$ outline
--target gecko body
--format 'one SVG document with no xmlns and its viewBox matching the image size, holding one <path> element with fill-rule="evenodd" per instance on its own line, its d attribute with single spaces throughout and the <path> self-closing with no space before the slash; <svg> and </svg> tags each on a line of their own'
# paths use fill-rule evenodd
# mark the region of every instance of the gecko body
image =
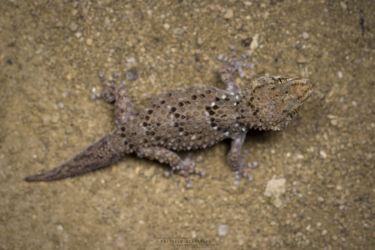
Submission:
<svg viewBox="0 0 375 250">
<path fill-rule="evenodd" d="M 222 80 L 226 87 L 222 89 L 208 86 L 192 87 L 160 94 L 145 101 L 143 106 L 135 107 L 128 95 L 125 84 L 107 83 L 102 95 L 103 99 L 108 102 L 114 104 L 116 128 L 109 134 L 105 136 L 69 160 L 52 170 L 24 178 L 28 181 L 51 181 L 79 175 L 108 166 L 129 154 L 134 154 L 138 157 L 157 161 L 170 166 L 172 170 L 184 176 L 196 173 L 194 163 L 190 158 L 183 159 L 176 153 L 180 151 L 187 151 L 207 148 L 225 139 L 231 139 L 231 146 L 227 157 L 227 161 L 234 171 L 244 175 L 248 166 L 240 152 L 248 129 L 271 130 L 279 130 L 285 127 L 293 118 L 297 110 L 311 94 L 312 86 L 307 79 L 292 79 L 281 77 L 261 77 L 254 80 L 242 89 L 238 85 L 235 80 L 236 73 L 241 73 L 241 65 L 237 62 L 233 61 L 226 64 L 219 72 Z"/>
</svg>

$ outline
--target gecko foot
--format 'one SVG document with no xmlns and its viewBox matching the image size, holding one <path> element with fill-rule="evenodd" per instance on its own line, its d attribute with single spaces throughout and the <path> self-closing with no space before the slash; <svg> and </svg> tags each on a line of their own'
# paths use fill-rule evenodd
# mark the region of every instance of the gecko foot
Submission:
<svg viewBox="0 0 375 250">
<path fill-rule="evenodd" d="M 259 166 L 259 162 L 256 161 L 248 163 L 237 170 L 235 172 L 235 177 L 234 184 L 237 186 L 239 186 L 241 179 L 244 178 L 248 180 L 250 183 L 253 179 L 253 177 L 250 173 L 251 171 Z"/>
<path fill-rule="evenodd" d="M 246 55 L 238 56 L 234 56 L 228 57 L 224 55 L 220 55 L 216 58 L 223 63 L 223 66 L 221 71 L 219 73 L 224 72 L 228 73 L 232 75 L 238 73 L 241 78 L 245 76 L 244 69 L 246 68 L 251 69 L 255 69 L 255 65 L 256 64 L 247 62 L 248 59 Z"/>
<path fill-rule="evenodd" d="M 99 75 L 99 79 L 103 86 L 102 92 L 97 96 L 96 95 L 96 99 L 102 99 L 106 102 L 110 104 L 114 104 L 116 100 L 116 93 L 119 89 L 120 87 L 125 85 L 125 81 L 120 79 L 121 74 L 117 72 L 112 73 L 112 76 L 109 78 L 107 78 L 104 72 L 100 70 Z M 117 83 L 120 82 L 120 84 Z"/>
<path fill-rule="evenodd" d="M 255 69 L 255 65 L 251 63 L 247 63 L 246 60 L 247 58 L 244 56 L 238 57 L 234 56 L 230 57 L 227 57 L 223 55 L 219 55 L 217 59 L 223 63 L 223 65 L 219 71 L 219 74 L 222 81 L 226 86 L 226 90 L 233 93 L 237 93 L 241 92 L 239 84 L 236 81 L 236 77 L 237 73 L 242 79 L 245 76 L 244 69 L 245 68 Z"/>
<path fill-rule="evenodd" d="M 172 175 L 175 172 L 180 175 L 182 175 L 185 179 L 185 187 L 188 189 L 192 188 L 192 182 L 190 178 L 191 175 L 197 175 L 201 177 L 205 176 L 205 172 L 201 170 L 197 170 L 196 167 L 195 162 L 189 157 L 188 157 L 183 160 L 175 167 L 171 168 L 171 169 L 164 172 L 164 176 L 168 177 Z"/>
<path fill-rule="evenodd" d="M 177 171 L 178 174 L 184 176 L 184 177 L 188 177 L 190 175 L 196 175 L 203 176 L 204 174 L 204 172 L 202 171 L 198 171 L 196 168 L 196 164 L 189 156 L 182 161 L 175 167 L 171 170 L 173 171 Z"/>
</svg>

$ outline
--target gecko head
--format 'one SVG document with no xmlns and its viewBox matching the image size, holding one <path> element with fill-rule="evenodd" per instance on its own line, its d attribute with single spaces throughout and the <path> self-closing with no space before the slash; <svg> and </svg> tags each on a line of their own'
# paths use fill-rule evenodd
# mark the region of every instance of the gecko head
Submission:
<svg viewBox="0 0 375 250">
<path fill-rule="evenodd" d="M 252 90 L 252 100 L 251 102 L 255 110 L 254 115 L 258 118 L 261 129 L 279 130 L 288 125 L 291 120 L 295 117 L 297 110 L 312 93 L 312 84 L 306 79 L 301 79 L 295 78 L 291 79 L 280 77 L 263 77 L 255 80 Z"/>
</svg>

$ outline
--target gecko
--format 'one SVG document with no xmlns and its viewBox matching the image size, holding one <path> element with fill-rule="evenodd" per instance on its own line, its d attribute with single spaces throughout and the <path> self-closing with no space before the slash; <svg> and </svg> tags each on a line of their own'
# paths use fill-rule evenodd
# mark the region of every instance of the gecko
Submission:
<svg viewBox="0 0 375 250">
<path fill-rule="evenodd" d="M 312 85 L 308 79 L 300 78 L 290 78 L 278 76 L 264 76 L 251 80 L 242 88 L 237 81 L 237 76 L 243 77 L 243 65 L 239 60 L 226 58 L 221 68 L 218 72 L 225 88 L 220 88 L 209 86 L 194 86 L 166 92 L 145 100 L 143 105 L 135 106 L 128 93 L 125 81 L 114 77 L 110 80 L 101 75 L 100 80 L 105 85 L 100 96 L 105 101 L 114 105 L 115 129 L 91 145 L 75 156 L 53 169 L 42 173 L 26 177 L 27 182 L 52 181 L 80 175 L 109 166 L 128 155 L 136 155 L 137 157 L 156 161 L 169 166 L 172 173 L 177 173 L 188 178 L 190 175 L 200 173 L 196 170 L 194 161 L 187 157 L 183 159 L 179 156 L 178 151 L 188 151 L 208 148 L 226 139 L 230 139 L 230 148 L 226 158 L 229 165 L 237 176 L 248 176 L 248 169 L 252 167 L 245 160 L 241 150 L 245 140 L 247 132 L 251 129 L 262 130 L 280 130 L 286 127 L 296 115 L 298 109 L 312 93 Z"/>
</svg>

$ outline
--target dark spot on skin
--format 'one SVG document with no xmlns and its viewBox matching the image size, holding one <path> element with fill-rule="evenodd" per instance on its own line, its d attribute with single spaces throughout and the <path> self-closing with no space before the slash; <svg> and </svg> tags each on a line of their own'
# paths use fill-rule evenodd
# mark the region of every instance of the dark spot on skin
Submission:
<svg viewBox="0 0 375 250">
<path fill-rule="evenodd" d="M 219 97 L 215 97 L 215 101 L 218 102 L 220 101 L 220 98 Z"/>
<path fill-rule="evenodd" d="M 191 99 L 192 97 L 192 100 L 196 100 L 197 98 L 197 96 L 196 95 L 192 95 Z"/>
<path fill-rule="evenodd" d="M 156 123 L 157 126 L 159 127 L 161 124 L 160 123 Z"/>
<path fill-rule="evenodd" d="M 121 131 L 124 132 L 125 132 L 126 128 L 125 130 L 125 127 L 121 127 Z"/>
<path fill-rule="evenodd" d="M 176 107 L 172 107 L 171 110 L 172 113 L 176 111 L 177 110 Z"/>
<path fill-rule="evenodd" d="M 206 111 L 210 111 L 211 109 L 211 107 L 207 106 L 205 107 Z"/>
<path fill-rule="evenodd" d="M 175 117 L 178 118 L 180 117 L 180 114 L 179 113 L 175 113 Z"/>
<path fill-rule="evenodd" d="M 246 111 L 243 109 L 241 109 L 240 112 L 243 113 Z"/>
<path fill-rule="evenodd" d="M 214 115 L 216 113 L 214 111 L 210 110 L 209 113 L 210 115 Z"/>
<path fill-rule="evenodd" d="M 213 108 L 215 110 L 217 110 L 219 107 L 216 105 L 214 105 Z"/>
<path fill-rule="evenodd" d="M 150 131 L 150 135 L 153 136 L 155 135 L 155 132 L 154 131 Z"/>
<path fill-rule="evenodd" d="M 127 136 L 123 133 L 122 132 L 121 137 L 125 138 L 123 137 L 125 137 Z"/>
<path fill-rule="evenodd" d="M 174 123 L 174 127 L 178 127 L 180 125 L 177 123 L 178 122 Z"/>
<path fill-rule="evenodd" d="M 256 109 L 253 113 L 254 116 L 258 116 L 257 115 L 259 111 L 259 109 Z"/>
<path fill-rule="evenodd" d="M 204 98 L 205 98 L 205 95 L 204 94 L 200 94 L 201 97 Z"/>
<path fill-rule="evenodd" d="M 143 122 L 143 125 L 145 128 L 148 124 L 145 122 Z"/>
<path fill-rule="evenodd" d="M 184 136 L 188 136 L 189 134 L 189 133 L 185 131 L 183 134 Z"/>
<path fill-rule="evenodd" d="M 211 127 L 217 127 L 217 123 L 213 122 L 211 123 Z"/>
<path fill-rule="evenodd" d="M 161 100 L 160 104 L 165 104 L 165 100 Z"/>
<path fill-rule="evenodd" d="M 215 118 L 211 117 L 210 120 L 212 122 L 216 121 L 215 120 Z"/>
<path fill-rule="evenodd" d="M 179 102 L 179 104 L 177 104 L 181 107 L 185 105 L 184 104 L 183 102 Z"/>
<path fill-rule="evenodd" d="M 162 138 L 160 136 L 156 136 L 155 139 L 157 141 L 158 141 Z"/>
<path fill-rule="evenodd" d="M 180 132 L 182 132 L 184 130 L 181 126 L 178 130 Z"/>
<path fill-rule="evenodd" d="M 228 101 L 231 99 L 229 97 L 224 97 L 226 98 L 223 100 Z"/>
<path fill-rule="evenodd" d="M 182 114 L 181 119 L 185 119 L 186 117 L 187 116 L 183 115 Z"/>
<path fill-rule="evenodd" d="M 172 96 L 172 93 L 170 93 L 166 94 L 170 97 Z"/>
<path fill-rule="evenodd" d="M 191 104 L 191 102 L 189 101 L 185 101 L 186 104 Z"/>
<path fill-rule="evenodd" d="M 125 140 L 124 143 L 124 145 L 127 145 L 128 143 L 129 142 Z"/>
<path fill-rule="evenodd" d="M 145 139 L 144 138 L 143 143 L 148 143 L 148 141 L 149 140 Z"/>
<path fill-rule="evenodd" d="M 153 110 L 148 110 L 147 113 L 151 115 L 153 112 Z"/>
<path fill-rule="evenodd" d="M 149 120 L 151 118 L 149 116 L 145 116 L 145 120 Z"/>
<path fill-rule="evenodd" d="M 211 90 L 206 90 L 206 94 L 211 94 Z"/>
</svg>

